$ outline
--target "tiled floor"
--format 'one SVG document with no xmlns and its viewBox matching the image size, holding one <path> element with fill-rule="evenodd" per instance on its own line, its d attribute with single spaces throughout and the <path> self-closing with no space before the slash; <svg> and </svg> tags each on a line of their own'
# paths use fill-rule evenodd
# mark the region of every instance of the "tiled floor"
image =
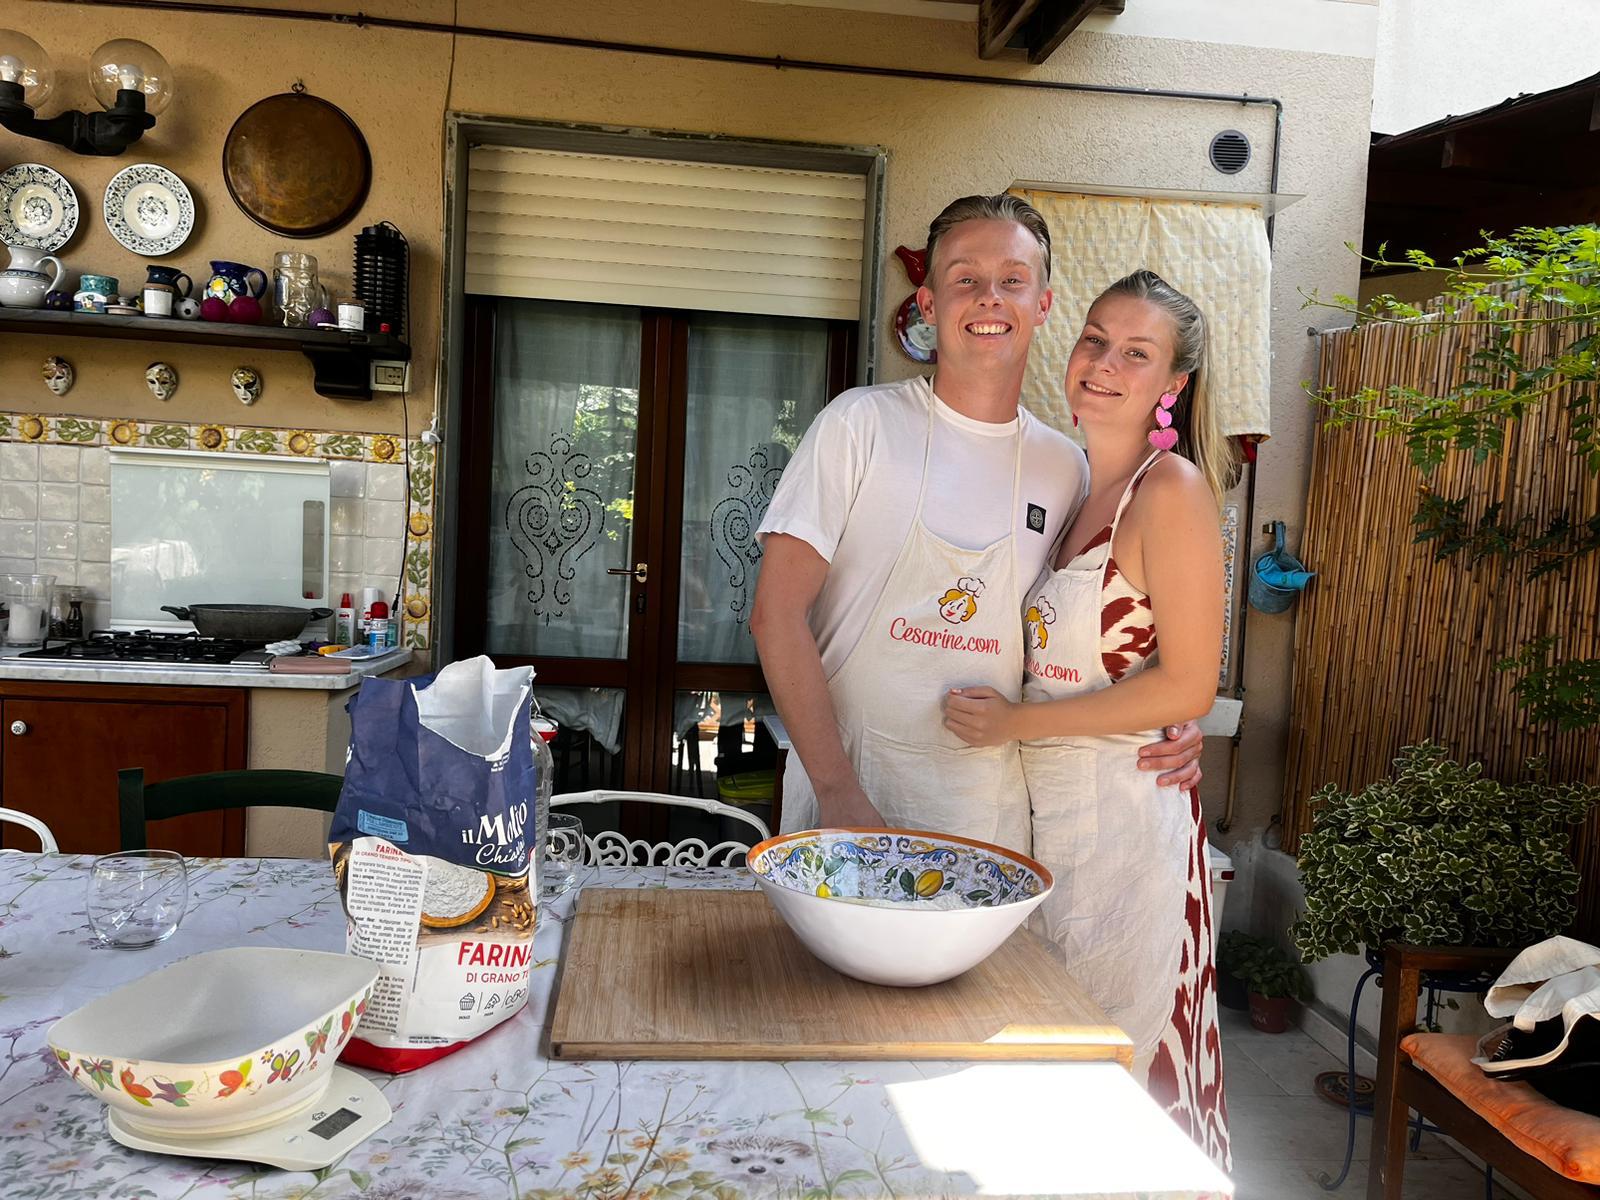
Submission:
<svg viewBox="0 0 1600 1200">
<path fill-rule="evenodd" d="M 1358 1117 L 1354 1158 L 1349 1177 L 1337 1191 L 1326 1191 L 1317 1183 L 1320 1174 L 1336 1175 L 1343 1157 L 1346 1135 L 1346 1112 L 1317 1096 L 1313 1080 L 1321 1071 L 1342 1069 L 1342 1064 L 1305 1033 L 1295 1030 L 1276 1036 L 1253 1030 L 1246 1014 L 1224 1008 L 1221 1012 L 1225 1082 L 1231 1129 L 1236 1200 L 1364 1200 L 1371 1122 Z M 1420 1149 L 1408 1156 L 1404 1179 L 1404 1200 L 1477 1200 L 1484 1196 L 1483 1175 L 1435 1136 L 1425 1135 Z M 1495 1200 L 1510 1200 L 1511 1193 L 1496 1187 Z"/>
</svg>

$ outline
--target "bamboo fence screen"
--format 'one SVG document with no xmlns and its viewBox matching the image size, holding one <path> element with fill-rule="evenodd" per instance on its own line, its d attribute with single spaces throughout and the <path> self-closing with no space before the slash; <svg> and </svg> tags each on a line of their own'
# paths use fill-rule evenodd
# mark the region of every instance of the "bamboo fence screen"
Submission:
<svg viewBox="0 0 1600 1200">
<path fill-rule="evenodd" d="M 1399 748 L 1429 737 L 1502 779 L 1515 778 L 1530 755 L 1545 755 L 1553 779 L 1600 782 L 1600 733 L 1593 728 L 1560 734 L 1553 724 L 1530 724 L 1513 692 L 1516 675 L 1493 667 L 1531 639 L 1557 634 L 1562 657 L 1599 658 L 1600 555 L 1590 554 L 1568 569 L 1529 580 L 1524 565 L 1491 557 L 1471 566 L 1465 553 L 1435 562 L 1432 545 L 1415 543 L 1412 519 L 1423 483 L 1401 436 L 1378 437 L 1369 424 L 1334 430 L 1318 423 L 1301 559 L 1319 575 L 1300 598 L 1295 630 L 1292 705 L 1283 823 L 1284 849 L 1293 855 L 1312 822 L 1311 795 L 1325 782 L 1357 789 L 1386 774 Z M 1470 496 L 1466 519 L 1474 523 L 1492 501 L 1503 500 L 1505 517 L 1534 516 L 1540 529 L 1561 511 L 1580 521 L 1600 509 L 1600 483 L 1571 452 L 1566 408 L 1560 393 L 1508 428 L 1502 452 L 1475 464 L 1470 453 L 1453 452 L 1426 482 L 1444 497 Z M 1322 335 L 1319 382 L 1347 394 L 1362 386 L 1404 385 L 1430 392 L 1458 377 L 1473 351 L 1488 338 L 1479 329 L 1449 328 L 1425 337 L 1409 326 L 1375 324 Z M 1575 929 L 1581 937 L 1600 935 L 1600 813 L 1576 837 L 1575 854 L 1584 879 Z M 1543 326 L 1525 337 L 1549 339 L 1552 352 L 1571 342 L 1572 331 Z"/>
</svg>

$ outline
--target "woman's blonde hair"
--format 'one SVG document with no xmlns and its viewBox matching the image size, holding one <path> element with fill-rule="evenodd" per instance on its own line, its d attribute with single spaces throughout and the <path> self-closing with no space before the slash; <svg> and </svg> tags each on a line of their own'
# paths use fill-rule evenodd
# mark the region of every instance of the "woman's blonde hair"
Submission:
<svg viewBox="0 0 1600 1200">
<path fill-rule="evenodd" d="M 1205 385 L 1209 336 L 1206 319 L 1194 301 L 1149 269 L 1139 269 L 1112 284 L 1096 299 L 1095 304 L 1113 295 L 1127 296 L 1157 305 L 1172 318 L 1177 336 L 1172 371 L 1189 376 L 1172 411 L 1174 428 L 1179 434 L 1176 450 L 1200 469 L 1220 507 L 1225 493 L 1237 482 L 1238 462 L 1232 441 L 1222 433 L 1216 407 L 1209 403 Z"/>
</svg>

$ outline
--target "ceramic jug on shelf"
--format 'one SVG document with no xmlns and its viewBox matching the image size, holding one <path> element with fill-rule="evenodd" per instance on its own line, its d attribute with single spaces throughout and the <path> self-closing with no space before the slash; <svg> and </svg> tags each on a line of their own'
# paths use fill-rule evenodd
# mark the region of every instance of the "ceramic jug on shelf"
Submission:
<svg viewBox="0 0 1600 1200">
<path fill-rule="evenodd" d="M 187 274 L 176 268 L 152 264 L 148 264 L 146 286 L 154 285 L 171 289 L 176 296 L 185 298 L 191 295 L 193 286 L 192 281 Z M 237 264 L 224 264 L 212 263 L 213 271 L 220 265 L 234 266 Z"/>
<path fill-rule="evenodd" d="M 261 270 L 234 262 L 218 260 L 210 263 L 213 273 L 205 286 L 204 296 L 221 300 L 226 305 L 231 305 L 235 298 L 247 296 L 259 301 L 267 289 L 268 283 L 267 277 Z"/>
<path fill-rule="evenodd" d="M 57 289 L 64 273 L 63 265 L 58 258 L 31 247 L 7 244 L 10 258 L 8 268 L 0 272 L 0 303 L 8 307 L 38 308 L 43 306 L 46 293 Z M 54 270 L 47 275 L 44 264 L 50 264 Z"/>
</svg>

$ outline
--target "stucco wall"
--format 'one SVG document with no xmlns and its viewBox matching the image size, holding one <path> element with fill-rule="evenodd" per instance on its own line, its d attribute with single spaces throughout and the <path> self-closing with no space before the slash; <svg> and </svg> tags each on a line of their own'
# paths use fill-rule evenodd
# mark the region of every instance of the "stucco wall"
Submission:
<svg viewBox="0 0 1600 1200">
<path fill-rule="evenodd" d="M 1371 129 L 1383 133 L 1403 132 L 1448 116 L 1469 113 L 1524 93 L 1538 93 L 1592 75 L 1598 69 L 1593 49 L 1600 34 L 1600 5 L 1562 0 L 1519 0 L 1513 5 L 1500 0 L 1384 0 L 1380 7 Z"/>
<path fill-rule="evenodd" d="M 58 104 L 90 106 L 83 59 L 105 38 L 136 35 L 158 47 L 178 69 L 179 97 L 151 134 L 123 159 L 80 158 L 29 143 L 25 153 L 64 171 L 88 211 L 65 255 L 70 268 L 142 278 L 136 259 L 115 244 L 96 215 L 106 180 L 129 161 L 158 160 L 185 178 L 204 211 L 196 236 L 171 260 L 198 276 L 211 257 L 263 265 L 288 242 L 253 225 L 230 201 L 220 179 L 221 146 L 231 122 L 251 103 L 299 81 L 347 111 L 367 136 L 375 163 L 372 193 L 356 223 L 328 237 L 294 245 L 317 254 L 329 283 L 347 286 L 353 236 L 360 224 L 392 219 L 412 241 L 414 386 L 408 401 L 413 433 L 434 409 L 442 233 L 441 138 L 444 111 L 886 148 L 888 152 L 886 246 L 922 243 L 927 221 L 949 197 L 1031 180 L 1173 189 L 1268 190 L 1271 108 L 822 74 L 474 38 L 218 15 L 182 15 L 33 2 L 18 22 L 58 59 Z M 459 24 L 747 53 L 975 73 L 1276 96 L 1285 103 L 1280 190 L 1305 196 L 1278 217 L 1273 279 L 1274 438 L 1262 449 L 1255 524 L 1245 550 L 1259 546 L 1261 522 L 1284 518 L 1296 540 L 1304 500 L 1311 418 L 1300 383 L 1314 375 L 1314 343 L 1305 328 L 1328 317 L 1301 311 L 1301 290 L 1354 293 L 1358 266 L 1343 244 L 1360 240 L 1371 85 L 1371 6 L 1322 0 L 1283 0 L 1296 14 L 1267 39 L 1243 37 L 1256 24 L 1221 19 L 1238 5 L 1188 3 L 1190 37 L 1171 37 L 1172 25 L 1122 35 L 1114 18 L 1095 18 L 1042 67 L 977 60 L 970 24 L 725 0 L 539 7 L 507 0 L 461 0 Z M 96 416 L 237 421 L 226 373 L 243 358 L 264 371 L 267 392 L 250 419 L 290 427 L 393 431 L 402 425 L 396 400 L 343 404 L 314 396 L 306 363 L 294 356 L 80 340 L 11 338 L 0 363 L 0 404 L 13 411 L 64 409 Z M 1261 831 L 1279 806 L 1287 712 L 1291 617 L 1251 615 L 1248 626 L 1246 718 L 1233 837 Z M 1230 126 L 1246 132 L 1257 150 L 1247 171 L 1231 179 L 1214 173 L 1204 157 L 1211 135 Z M 45 353 L 64 353 L 78 365 L 79 382 L 65 403 L 51 401 L 36 373 Z M 178 364 L 184 386 L 164 407 L 143 388 L 142 369 L 158 355 Z M 450 21 L 450 0 L 389 0 L 361 6 L 371 14 Z M 1225 746 L 1208 759 L 1207 809 L 1215 819 L 1226 780 Z M 884 267 L 883 318 L 909 288 L 896 261 Z M 882 377 L 910 375 L 915 365 L 886 347 Z M 1217 13 L 1212 33 L 1193 11 Z"/>
</svg>

